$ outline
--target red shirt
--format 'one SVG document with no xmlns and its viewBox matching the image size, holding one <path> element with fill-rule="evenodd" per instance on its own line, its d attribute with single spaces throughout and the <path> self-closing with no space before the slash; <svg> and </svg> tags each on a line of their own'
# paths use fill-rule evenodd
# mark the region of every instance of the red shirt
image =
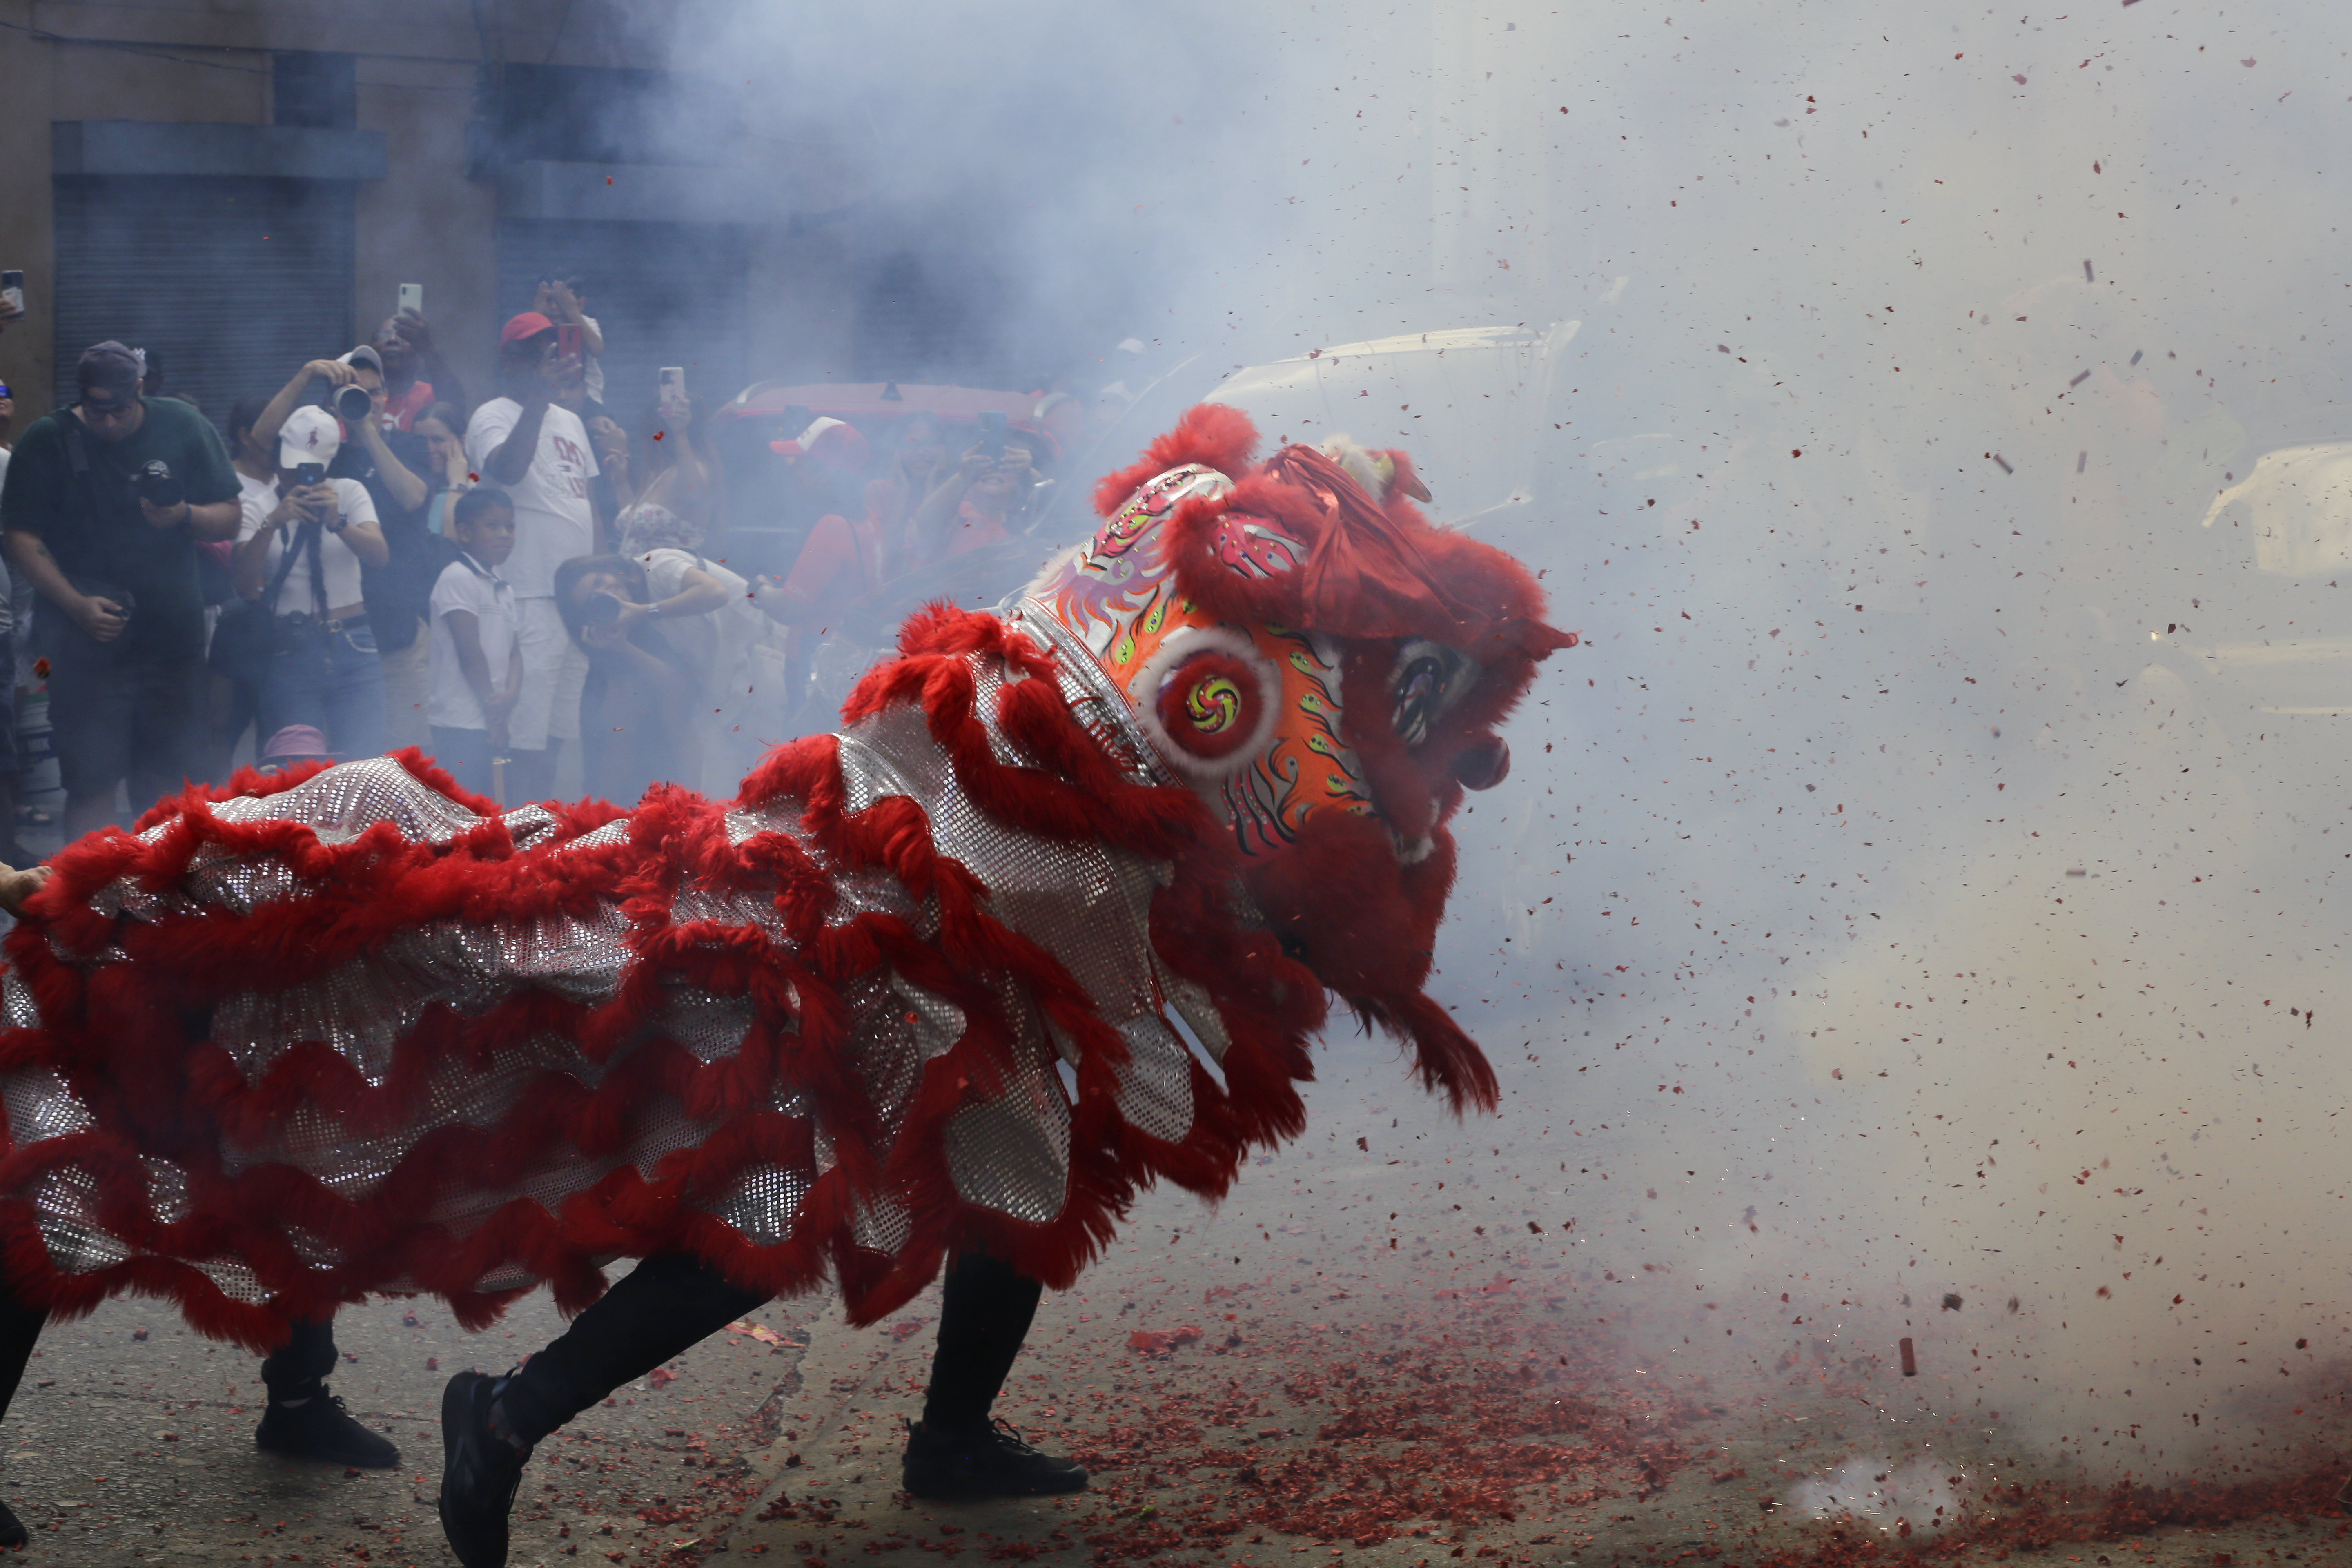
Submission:
<svg viewBox="0 0 2352 1568">
<path fill-rule="evenodd" d="M 824 628 L 807 626 L 806 617 L 820 605 L 846 602 L 865 597 L 882 586 L 879 522 L 870 516 L 853 522 L 837 514 L 826 514 L 816 522 L 780 590 L 784 603 L 796 618 L 789 637 L 795 656 L 803 653 Z"/>
<path fill-rule="evenodd" d="M 433 384 L 420 380 L 412 384 L 405 393 L 387 395 L 383 416 L 386 427 L 406 431 L 411 428 L 414 419 L 426 410 L 435 400 Z M 464 435 L 462 429 L 456 434 Z"/>
</svg>

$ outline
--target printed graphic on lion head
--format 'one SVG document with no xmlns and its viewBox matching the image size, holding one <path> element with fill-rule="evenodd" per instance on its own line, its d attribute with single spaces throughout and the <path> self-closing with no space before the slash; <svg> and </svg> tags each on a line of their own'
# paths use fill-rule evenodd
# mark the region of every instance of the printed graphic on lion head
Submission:
<svg viewBox="0 0 2352 1568">
<path fill-rule="evenodd" d="M 1455 863 L 1447 823 L 1465 789 L 1488 789 L 1505 778 L 1510 758 L 1496 728 L 1532 681 L 1536 661 L 1578 640 L 1544 624 L 1542 592 L 1517 561 L 1487 544 L 1428 524 L 1409 497 L 1428 498 L 1402 451 L 1366 451 L 1342 437 L 1253 461 L 1257 432 L 1241 412 L 1211 403 L 1195 407 L 1134 467 L 1103 479 L 1094 498 L 1104 522 L 1092 540 L 1050 563 L 1025 597 L 1083 641 L 1124 693 L 1159 756 L 1230 826 L 1244 886 L 1286 946 L 1368 1019 L 1413 1041 L 1422 1077 L 1462 1103 L 1492 1107 L 1496 1080 L 1477 1048 L 1423 992 Z"/>
</svg>

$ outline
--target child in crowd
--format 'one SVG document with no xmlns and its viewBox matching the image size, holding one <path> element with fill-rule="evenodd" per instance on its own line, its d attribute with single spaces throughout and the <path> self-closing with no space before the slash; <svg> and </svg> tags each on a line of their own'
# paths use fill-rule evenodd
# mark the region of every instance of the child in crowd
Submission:
<svg viewBox="0 0 2352 1568">
<path fill-rule="evenodd" d="M 441 572 L 430 598 L 431 680 L 428 715 L 435 753 L 462 786 L 478 794 L 493 795 L 492 759 L 508 749 L 507 721 L 521 690 L 522 668 L 513 589 L 496 571 L 512 552 L 517 531 L 513 505 L 502 489 L 480 487 L 461 494 L 453 511 L 452 531 L 461 553 Z"/>
</svg>

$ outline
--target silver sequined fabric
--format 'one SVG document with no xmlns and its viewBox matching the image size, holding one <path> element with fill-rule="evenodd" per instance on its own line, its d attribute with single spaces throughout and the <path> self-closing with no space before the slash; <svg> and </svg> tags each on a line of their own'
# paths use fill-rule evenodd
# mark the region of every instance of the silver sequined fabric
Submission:
<svg viewBox="0 0 2352 1568">
<path fill-rule="evenodd" d="M 978 877 L 993 916 L 1046 951 L 1084 990 L 1127 1052 L 1111 1077 L 1119 1114 L 1150 1137 L 1179 1142 L 1193 1127 L 1193 1053 L 1168 1016 L 1179 1016 L 1214 1061 L 1227 1037 L 1207 994 L 1161 968 L 1150 940 L 1150 904 L 1171 868 L 1100 845 L 1065 846 L 1015 830 L 977 808 L 918 710 L 899 706 L 866 719 L 839 737 L 839 766 L 850 812 L 903 795 L 925 811 L 936 849 Z M 488 924 L 450 919 L 406 928 L 301 984 L 233 992 L 213 1008 L 210 1036 L 253 1086 L 295 1047 L 320 1044 L 344 1058 L 373 1090 L 399 1081 L 403 1046 L 436 1007 L 470 1020 L 532 990 L 593 1008 L 625 992 L 644 938 L 614 900 L 583 909 Z M 354 1204 L 367 1200 L 423 1140 L 446 1128 L 495 1129 L 540 1087 L 569 1082 L 592 1090 L 622 1058 L 600 1063 L 562 1035 L 543 1033 L 475 1055 L 446 1056 L 424 1086 L 423 1103 L 388 1130 L 307 1101 L 271 1123 L 266 1137 L 220 1148 L 224 1175 L 289 1165 Z M 944 1154 L 957 1193 L 967 1202 L 1031 1224 L 1053 1221 L 1067 1207 L 1077 1043 L 1048 1025 L 1030 994 L 1008 976 L 979 974 L 1011 1032 L 1013 1067 L 999 1092 L 970 1100 L 949 1120 Z M 451 1184 L 425 1215 L 459 1242 L 520 1199 L 552 1214 L 624 1166 L 659 1184 L 720 1124 L 656 1091 L 628 1106 L 621 1136 L 593 1157 L 562 1140 L 499 1189 Z M 843 982 L 855 1075 L 877 1114 L 883 1168 L 930 1067 L 966 1037 L 965 1009 L 884 964 Z M 383 824 L 411 844 L 449 844 L 484 821 L 385 758 L 332 767 L 293 789 L 212 806 L 223 821 L 298 821 L 328 844 L 348 843 Z M 828 1125 L 803 1085 L 774 1083 L 772 1109 L 807 1126 L 806 1159 L 753 1164 L 719 1190 L 688 1192 L 684 1200 L 762 1246 L 784 1242 L 842 1142 L 871 1134 Z M 285 864 L 206 847 L 174 887 L 112 883 L 95 900 L 105 913 L 137 923 L 315 896 Z M 830 879 L 828 927 L 886 915 L 928 941 L 940 934 L 940 909 L 882 871 L 831 866 L 803 821 L 803 803 L 787 800 L 729 808 L 723 825 L 730 845 L 783 834 Z M 788 1037 L 798 1026 L 798 991 L 788 1016 L 764 1019 L 753 992 L 716 990 L 673 976 L 633 1041 L 672 1040 L 703 1064 L 730 1062 L 762 1025 Z M 36 1207 L 54 1260 L 68 1272 L 102 1268 L 133 1255 L 100 1221 L 92 1176 L 69 1163 L 47 1171 L 17 1194 Z M 1166 782 L 1123 705 L 1066 633 L 1028 625 L 1029 635 L 1062 654 L 1058 695 L 1134 783 Z M 688 875 L 645 931 L 702 923 L 788 940 L 771 889 L 709 885 Z M 65 1081 L 46 1068 L 0 1073 L 9 1135 L 19 1149 L 90 1128 L 94 1118 Z M 525 805 L 503 818 L 520 852 L 566 855 L 630 842 L 625 818 L 566 842 L 552 814 Z M 852 1231 L 858 1245 L 889 1254 L 909 1237 L 909 1194 L 879 1189 L 856 1194 Z M 1019 675 L 971 655 L 980 713 L 1000 764 L 1036 766 L 993 722 L 998 698 Z M 146 1167 L 154 1217 L 168 1222 L 188 1212 L 188 1173 L 152 1159 Z M 236 1260 L 189 1259 L 237 1300 L 260 1299 L 258 1280 Z M 16 1027 L 38 1027 L 40 1013 L 25 984 L 0 976 L 0 1016 Z M 289 1244 L 312 1268 L 343 1261 L 330 1237 L 289 1229 Z M 533 1282 L 520 1265 L 493 1268 L 475 1288 L 498 1290 Z M 123 961 L 110 943 L 68 960 L 87 967 Z"/>
</svg>

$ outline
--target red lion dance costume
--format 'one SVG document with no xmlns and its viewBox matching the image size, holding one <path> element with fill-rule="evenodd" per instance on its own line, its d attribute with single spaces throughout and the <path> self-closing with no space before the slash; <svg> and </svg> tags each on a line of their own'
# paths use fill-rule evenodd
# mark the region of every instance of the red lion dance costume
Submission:
<svg viewBox="0 0 2352 1568">
<path fill-rule="evenodd" d="M 1446 823 L 1464 789 L 1500 782 L 1508 755 L 1495 731 L 1546 655 L 1576 640 L 1544 625 L 1539 589 L 1509 556 L 1422 520 L 1402 454 L 1286 447 L 1259 465 L 1244 416 L 1206 404 L 1096 492 L 1104 525 L 994 616 L 936 608 L 915 617 L 846 704 L 844 730 L 779 747 L 726 803 L 658 785 L 630 813 L 599 802 L 499 811 L 412 753 L 194 791 L 68 849 L 5 947 L 0 1063 L 8 1137 L 0 1194 L 9 1285 L 24 1303 L 64 1316 L 126 1289 L 171 1297 L 201 1331 L 263 1349 L 372 1291 L 431 1291 L 475 1325 L 541 1280 L 570 1311 L 597 1300 L 611 1260 L 682 1255 L 754 1298 L 838 1286 L 854 1322 L 890 1313 L 965 1253 L 1066 1288 L 1153 1179 L 1220 1196 L 1252 1147 L 1296 1135 L 1327 990 L 1412 1046 L 1419 1076 L 1457 1106 L 1492 1107 L 1496 1081 L 1478 1049 L 1422 991 L 1455 859 Z"/>
</svg>

